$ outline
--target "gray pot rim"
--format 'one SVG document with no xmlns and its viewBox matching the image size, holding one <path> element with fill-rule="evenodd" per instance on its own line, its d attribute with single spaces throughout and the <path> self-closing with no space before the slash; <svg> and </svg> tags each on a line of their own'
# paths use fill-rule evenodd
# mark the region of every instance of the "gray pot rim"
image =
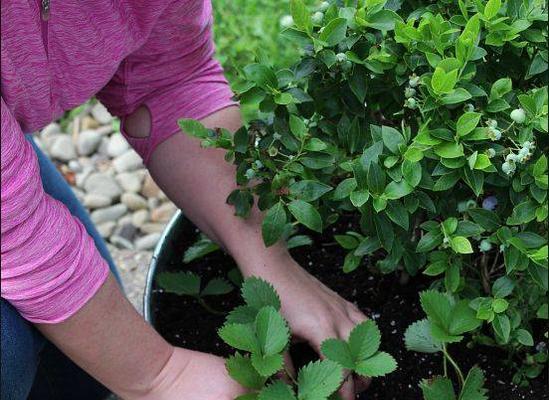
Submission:
<svg viewBox="0 0 549 400">
<path fill-rule="evenodd" d="M 154 326 L 155 324 L 153 305 L 154 283 L 159 267 L 159 261 L 161 253 L 164 251 L 166 242 L 168 238 L 173 236 L 174 231 L 185 218 L 181 210 L 178 210 L 171 219 L 162 233 L 160 238 L 154 250 L 147 274 L 143 299 L 143 315 L 145 320 L 150 324 Z"/>
</svg>

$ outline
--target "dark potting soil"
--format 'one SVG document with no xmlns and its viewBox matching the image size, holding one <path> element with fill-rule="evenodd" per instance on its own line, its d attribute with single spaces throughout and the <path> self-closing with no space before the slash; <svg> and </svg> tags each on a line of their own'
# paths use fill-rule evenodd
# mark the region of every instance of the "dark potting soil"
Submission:
<svg viewBox="0 0 549 400">
<path fill-rule="evenodd" d="M 418 384 L 420 380 L 442 374 L 442 359 L 440 355 L 425 354 L 407 351 L 404 346 L 403 337 L 407 327 L 424 316 L 419 304 L 418 292 L 429 286 L 429 280 L 422 277 L 411 278 L 407 284 L 401 285 L 396 274 L 382 275 L 376 274 L 367 268 L 366 262 L 353 273 L 345 274 L 340 270 L 345 254 L 339 246 L 333 246 L 333 231 L 323 236 L 314 237 L 315 246 L 298 248 L 292 251 L 295 258 L 302 266 L 346 299 L 355 303 L 371 318 L 376 320 L 382 333 L 382 350 L 388 351 L 397 359 L 399 366 L 395 372 L 383 378 L 374 379 L 368 391 L 358 399 L 408 400 L 423 399 Z M 224 356 L 232 354 L 232 350 L 217 337 L 217 330 L 224 323 L 224 317 L 207 312 L 192 298 L 173 295 L 154 289 L 153 296 L 155 327 L 169 342 L 175 345 Z M 471 349 L 461 343 L 450 346 L 449 350 L 464 372 L 476 364 L 485 371 L 490 400 L 536 400 L 549 399 L 548 386 L 548 368 L 527 387 L 518 387 L 511 382 L 514 371 L 511 367 L 505 365 L 506 353 L 493 347 L 477 346 Z M 220 252 L 215 252 L 187 265 L 182 265 L 183 254 L 186 248 L 194 243 L 198 235 L 197 231 L 190 227 L 178 244 L 176 253 L 168 264 L 159 266 L 162 271 L 177 271 L 186 269 L 200 274 L 206 281 L 214 277 L 224 276 L 236 265 L 229 257 Z M 240 302 L 238 290 L 227 295 L 207 298 L 208 304 L 216 309 L 228 311 Z M 296 364 L 303 364 L 315 358 L 314 352 L 304 344 L 292 346 L 292 355 Z M 540 328 L 539 335 L 534 338 L 536 344 L 543 340 Z M 341 227 L 342 233 L 348 229 L 346 225 Z"/>
</svg>

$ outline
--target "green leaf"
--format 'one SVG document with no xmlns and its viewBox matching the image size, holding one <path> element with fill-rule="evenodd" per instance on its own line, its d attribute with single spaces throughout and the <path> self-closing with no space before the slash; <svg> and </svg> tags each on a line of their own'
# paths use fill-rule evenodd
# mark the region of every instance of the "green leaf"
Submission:
<svg viewBox="0 0 549 400">
<path fill-rule="evenodd" d="M 178 123 L 183 132 L 190 136 L 202 139 L 206 139 L 209 135 L 208 129 L 203 126 L 200 122 L 193 119 L 179 119 Z"/>
<path fill-rule="evenodd" d="M 492 286 L 492 295 L 496 298 L 505 298 L 511 294 L 515 286 L 514 282 L 510 278 L 506 276 L 502 276 L 495 281 Z"/>
<path fill-rule="evenodd" d="M 362 256 L 370 254 L 377 250 L 381 248 L 381 244 L 378 238 L 376 237 L 368 237 L 363 240 L 362 240 L 358 246 L 355 250 L 354 254 L 357 256 Z"/>
<path fill-rule="evenodd" d="M 183 259 L 183 263 L 189 263 L 197 259 L 204 257 L 204 256 L 213 252 L 219 250 L 219 246 L 203 235 L 201 238 L 185 251 Z"/>
<path fill-rule="evenodd" d="M 345 249 L 349 250 L 354 249 L 359 245 L 359 241 L 358 240 L 355 236 L 347 235 L 335 235 L 334 237 L 337 242 Z"/>
<path fill-rule="evenodd" d="M 257 313 L 255 324 L 256 332 L 261 351 L 263 355 L 270 356 L 281 352 L 287 346 L 290 335 L 289 329 L 286 322 L 277 310 L 271 306 L 265 306 Z"/>
<path fill-rule="evenodd" d="M 548 163 L 547 158 L 543 153 L 539 158 L 534 165 L 533 172 L 533 176 L 536 177 L 540 177 L 547 171 Z"/>
<path fill-rule="evenodd" d="M 458 76 L 458 70 L 456 69 L 450 72 L 446 73 L 443 68 L 437 67 L 432 77 L 431 82 L 432 87 L 436 94 L 447 94 L 452 92 L 457 82 Z"/>
<path fill-rule="evenodd" d="M 449 105 L 461 103 L 468 100 L 472 98 L 472 95 L 466 90 L 462 88 L 457 88 L 450 93 L 446 95 L 444 95 L 441 99 L 441 103 L 445 105 Z"/>
<path fill-rule="evenodd" d="M 507 222 L 508 225 L 518 225 L 525 224 L 535 219 L 536 204 L 529 200 L 528 200 L 521 203 L 514 207 L 511 216 L 508 217 Z"/>
<path fill-rule="evenodd" d="M 299 247 L 304 246 L 308 246 L 313 244 L 312 240 L 309 236 L 305 235 L 295 235 L 297 236 L 293 236 L 287 240 L 286 246 L 288 250 Z"/>
<path fill-rule="evenodd" d="M 425 400 L 456 400 L 456 397 L 452 383 L 450 379 L 442 377 L 437 377 L 430 380 L 425 379 L 421 381 L 420 386 Z"/>
<path fill-rule="evenodd" d="M 288 204 L 288 209 L 296 219 L 296 220 L 310 229 L 318 232 L 322 232 L 322 219 L 320 215 L 316 209 L 310 204 L 304 201 L 300 200 L 295 200 Z"/>
<path fill-rule="evenodd" d="M 301 29 L 306 32 L 312 32 L 312 23 L 310 14 L 303 0 L 290 0 L 290 12 L 297 27 Z"/>
<path fill-rule="evenodd" d="M 298 382 L 298 400 L 320 400 L 325 399 L 338 389 L 343 379 L 343 369 L 336 363 L 329 360 L 324 360 L 309 363 L 299 371 L 297 380 Z"/>
<path fill-rule="evenodd" d="M 269 377 L 273 375 L 282 370 L 283 366 L 283 358 L 282 354 L 277 353 L 272 355 L 263 355 L 259 352 L 251 353 L 251 360 L 253 366 L 260 375 L 264 377 Z"/>
<path fill-rule="evenodd" d="M 467 112 L 461 116 L 458 120 L 456 125 L 456 129 L 458 136 L 462 137 L 473 131 L 477 127 L 481 117 L 480 113 L 471 112 Z"/>
<path fill-rule="evenodd" d="M 254 323 L 256 317 L 258 312 L 256 308 L 246 305 L 241 305 L 243 306 L 238 306 L 231 310 L 226 319 L 226 324 L 250 324 Z"/>
<path fill-rule="evenodd" d="M 393 222 L 401 227 L 405 230 L 409 230 L 409 215 L 407 210 L 400 201 L 392 201 L 388 202 L 385 210 L 387 215 Z"/>
<path fill-rule="evenodd" d="M 357 186 L 357 182 L 355 178 L 347 178 L 338 184 L 338 185 L 334 191 L 332 197 L 335 200 L 341 200 L 349 196 L 354 190 Z"/>
<path fill-rule="evenodd" d="M 299 141 L 303 141 L 304 140 L 308 130 L 307 127 L 302 119 L 297 116 L 293 114 L 290 114 L 289 121 L 290 130 L 293 134 Z"/>
<path fill-rule="evenodd" d="M 422 273 L 429 276 L 435 276 L 439 275 L 444 272 L 445 272 L 448 267 L 448 262 L 445 260 L 439 260 L 441 261 L 436 261 L 428 265 L 426 269 Z"/>
<path fill-rule="evenodd" d="M 212 278 L 207 284 L 200 294 L 202 296 L 223 295 L 231 292 L 235 288 L 228 282 L 222 278 Z"/>
<path fill-rule="evenodd" d="M 497 230 L 500 226 L 501 222 L 498 215 L 492 211 L 480 208 L 474 208 L 467 210 L 467 212 L 475 222 L 488 231 L 493 231 Z"/>
<path fill-rule="evenodd" d="M 501 0 L 489 0 L 486 4 L 484 11 L 484 16 L 489 20 L 495 17 L 499 11 L 501 7 Z"/>
<path fill-rule="evenodd" d="M 235 215 L 241 217 L 247 217 L 250 211 L 253 204 L 253 197 L 248 190 L 235 189 L 227 198 L 227 203 L 235 207 Z"/>
<path fill-rule="evenodd" d="M 259 351 L 259 344 L 257 340 L 253 326 L 249 324 L 238 324 L 228 323 L 219 329 L 218 334 L 221 339 L 227 344 L 232 347 L 239 350 L 251 352 L 253 353 Z"/>
<path fill-rule="evenodd" d="M 453 142 L 445 142 L 434 147 L 434 153 L 443 158 L 456 158 L 464 156 L 463 145 Z"/>
<path fill-rule="evenodd" d="M 266 306 L 274 307 L 278 311 L 281 305 L 279 297 L 275 290 L 271 284 L 257 277 L 250 277 L 243 282 L 241 290 L 242 296 L 248 306 L 252 307 L 258 310 Z"/>
<path fill-rule="evenodd" d="M 509 304 L 505 299 L 499 298 L 497 298 L 492 301 L 492 308 L 495 313 L 501 313 L 507 310 Z"/>
<path fill-rule="evenodd" d="M 158 275 L 157 280 L 158 285 L 166 292 L 181 295 L 198 296 L 200 292 L 201 278 L 197 275 L 190 272 L 163 272 Z"/>
<path fill-rule="evenodd" d="M 446 289 L 450 292 L 456 292 L 459 286 L 461 278 L 460 273 L 460 267 L 456 264 L 452 264 L 445 270 L 445 276 L 444 281 Z"/>
<path fill-rule="evenodd" d="M 348 253 L 345 257 L 344 261 L 343 270 L 346 274 L 353 271 L 360 266 L 361 260 L 362 262 L 362 258 L 361 256 L 357 256 L 352 253 Z"/>
<path fill-rule="evenodd" d="M 267 66 L 262 64 L 256 63 L 248 65 L 244 68 L 244 72 L 249 79 L 254 82 L 258 86 L 263 88 L 267 90 L 270 90 L 274 88 L 278 88 L 278 80 L 273 70 Z"/>
<path fill-rule="evenodd" d="M 395 12 L 390 10 L 385 9 L 367 17 L 367 25 L 371 28 L 383 31 L 389 31 L 394 29 L 396 21 L 401 20 L 399 16 Z"/>
<path fill-rule="evenodd" d="M 339 339 L 327 339 L 322 343 L 321 347 L 321 351 L 324 356 L 328 359 L 337 363 L 344 368 L 351 369 L 355 368 L 355 362 L 352 355 L 348 345 L 346 341 Z"/>
<path fill-rule="evenodd" d="M 462 236 L 456 236 L 450 239 L 450 244 L 452 248 L 456 253 L 463 254 L 469 254 L 473 253 L 473 250 L 470 241 L 466 238 Z"/>
<path fill-rule="evenodd" d="M 458 400 L 487 400 L 488 396 L 486 395 L 487 391 L 484 387 L 483 388 L 485 379 L 483 371 L 477 367 L 473 367 L 469 372 L 466 378 Z"/>
<path fill-rule="evenodd" d="M 389 200 L 393 200 L 401 198 L 413 192 L 414 189 L 407 181 L 403 180 L 399 182 L 391 181 L 386 187 L 384 191 L 385 197 Z"/>
<path fill-rule="evenodd" d="M 381 132 L 384 145 L 394 154 L 399 154 L 399 145 L 404 143 L 404 138 L 400 132 L 394 128 L 387 126 L 382 126 Z"/>
<path fill-rule="evenodd" d="M 346 35 L 347 27 L 347 20 L 344 18 L 335 18 L 328 23 L 324 28 L 324 30 L 320 33 L 319 38 L 322 41 L 328 43 L 328 45 L 333 46 L 338 44 L 345 39 Z"/>
<path fill-rule="evenodd" d="M 408 160 L 404 160 L 401 167 L 403 176 L 404 178 L 410 186 L 414 187 L 418 186 L 421 180 L 422 176 L 422 168 L 420 162 L 413 162 Z"/>
<path fill-rule="evenodd" d="M 297 400 L 294 393 L 292 388 L 282 381 L 278 380 L 262 389 L 258 396 L 258 400 Z"/>
<path fill-rule="evenodd" d="M 502 341 L 505 344 L 509 342 L 511 327 L 509 319 L 506 314 L 497 314 L 492 322 L 492 326 L 496 334 Z"/>
<path fill-rule="evenodd" d="M 304 201 L 310 202 L 316 200 L 333 189 L 332 187 L 323 183 L 313 180 L 303 180 L 293 183 L 289 188 L 290 194 Z"/>
<path fill-rule="evenodd" d="M 474 310 L 469 307 L 469 302 L 466 300 L 461 300 L 453 306 L 451 316 L 451 320 L 449 328 L 450 335 L 461 335 L 467 332 L 470 332 L 478 328 L 482 323 L 482 321 L 476 318 L 476 314 Z"/>
<path fill-rule="evenodd" d="M 351 332 L 348 341 L 350 352 L 355 361 L 359 361 L 372 356 L 379 349 L 381 338 L 381 334 L 376 324 L 373 320 L 367 320 L 355 326 Z"/>
<path fill-rule="evenodd" d="M 433 338 L 431 332 L 431 325 L 427 319 L 422 319 L 424 320 L 417 321 L 409 326 L 405 332 L 404 339 L 407 350 L 425 353 L 434 353 L 442 351 L 442 344 Z"/>
<path fill-rule="evenodd" d="M 392 372 L 397 368 L 397 364 L 394 358 L 389 354 L 385 352 L 377 352 L 376 354 L 369 358 L 365 360 L 358 362 L 357 366 L 355 370 L 359 374 L 366 377 L 378 377 L 386 375 Z"/>
<path fill-rule="evenodd" d="M 228 372 L 231 377 L 244 387 L 252 389 L 261 389 L 265 383 L 265 378 L 258 374 L 252 365 L 250 358 L 242 355 L 237 352 L 234 356 L 229 357 L 226 361 L 226 367 Z"/>
<path fill-rule="evenodd" d="M 534 341 L 532 335 L 527 330 L 523 329 L 518 329 L 516 333 L 516 337 L 519 342 L 520 343 L 525 346 L 532 346 L 534 345 Z"/>
<path fill-rule="evenodd" d="M 427 290 L 420 293 L 420 297 L 421 305 L 430 322 L 435 324 L 448 331 L 452 319 L 452 306 L 448 297 L 441 293 L 433 290 Z"/>
<path fill-rule="evenodd" d="M 439 246 L 443 241 L 443 233 L 438 230 L 436 231 L 428 232 L 422 236 L 417 246 L 416 251 L 420 253 L 427 252 L 432 250 Z"/>
<path fill-rule="evenodd" d="M 279 240 L 283 233 L 287 222 L 287 218 L 283 203 L 279 201 L 267 211 L 263 220 L 262 225 L 262 237 L 266 247 L 271 246 Z"/>
</svg>

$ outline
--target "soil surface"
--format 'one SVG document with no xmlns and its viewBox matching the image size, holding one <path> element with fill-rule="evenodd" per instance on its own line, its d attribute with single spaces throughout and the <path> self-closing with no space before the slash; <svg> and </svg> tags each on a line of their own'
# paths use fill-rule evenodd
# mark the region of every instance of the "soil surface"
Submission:
<svg viewBox="0 0 549 400">
<path fill-rule="evenodd" d="M 429 280 L 422 277 L 411 278 L 407 285 L 400 285 L 397 274 L 379 275 L 367 268 L 367 261 L 353 273 L 345 274 L 340 270 L 345 254 L 341 247 L 333 245 L 332 233 L 325 236 L 314 237 L 315 246 L 293 249 L 293 255 L 300 264 L 345 298 L 355 303 L 371 318 L 376 320 L 382 333 L 382 350 L 388 351 L 398 360 L 399 368 L 395 372 L 383 378 L 374 379 L 368 391 L 357 398 L 392 400 L 423 399 L 418 384 L 420 380 L 442 374 L 442 357 L 437 354 L 424 354 L 407 351 L 404 346 L 403 338 L 406 328 L 412 323 L 424 317 L 419 304 L 418 292 L 429 286 Z M 224 323 L 224 317 L 206 312 L 195 300 L 189 297 L 181 297 L 155 290 L 153 296 L 156 329 L 172 344 L 224 356 L 231 355 L 231 351 L 219 338 L 216 331 Z M 464 371 L 468 371 L 475 363 L 485 370 L 490 400 L 536 400 L 549 399 L 547 367 L 541 376 L 532 381 L 528 387 L 518 387 L 512 383 L 513 369 L 504 363 L 508 355 L 492 347 L 479 346 L 469 349 L 462 343 L 450 346 L 449 350 Z M 214 277 L 225 276 L 236 265 L 229 257 L 218 251 L 185 266 L 181 262 L 184 250 L 196 240 L 197 232 L 190 228 L 178 246 L 179 252 L 168 265 L 159 266 L 166 271 L 176 271 L 184 268 L 198 273 L 206 280 Z M 240 302 L 237 290 L 225 296 L 209 299 L 209 305 L 220 310 L 230 310 Z M 315 354 L 303 345 L 297 345 L 291 350 L 296 363 L 303 363 L 314 358 Z M 535 336 L 535 344 L 544 338 Z"/>
</svg>

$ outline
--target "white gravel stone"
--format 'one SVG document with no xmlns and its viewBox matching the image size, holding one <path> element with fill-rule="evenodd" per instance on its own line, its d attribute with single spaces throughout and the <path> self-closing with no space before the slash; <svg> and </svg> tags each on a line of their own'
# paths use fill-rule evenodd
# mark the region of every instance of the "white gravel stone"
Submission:
<svg viewBox="0 0 549 400">
<path fill-rule="evenodd" d="M 136 172 L 124 172 L 117 175 L 116 179 L 119 184 L 125 192 L 130 192 L 135 193 L 139 192 L 141 188 L 141 184 L 142 180 L 139 174 L 135 171 Z"/>
<path fill-rule="evenodd" d="M 91 155 L 95 151 L 96 151 L 103 137 L 95 130 L 85 130 L 80 132 L 78 136 L 77 149 L 79 154 L 86 156 Z"/>
<path fill-rule="evenodd" d="M 154 248 L 160 238 L 161 234 L 159 233 L 152 233 L 137 239 L 135 242 L 135 248 L 141 250 L 148 250 Z"/>
<path fill-rule="evenodd" d="M 138 228 L 142 227 L 145 223 L 149 221 L 149 214 L 148 210 L 136 210 L 132 215 L 132 224 Z"/>
<path fill-rule="evenodd" d="M 127 224 L 131 224 L 132 222 L 132 215 L 130 214 L 126 214 L 117 221 L 117 226 L 119 227 L 123 226 Z"/>
<path fill-rule="evenodd" d="M 83 203 L 85 194 L 83 191 L 75 187 L 72 187 L 73 192 L 78 200 L 82 203 Z"/>
<path fill-rule="evenodd" d="M 117 224 L 113 221 L 107 221 L 102 223 L 101 223 L 96 226 L 97 230 L 103 238 L 107 238 L 111 235 L 114 230 Z"/>
<path fill-rule="evenodd" d="M 54 139 L 49 150 L 50 156 L 61 161 L 69 161 L 76 158 L 77 156 L 74 145 L 70 136 L 61 134 Z"/>
<path fill-rule="evenodd" d="M 119 197 L 122 193 L 122 191 L 115 179 L 110 175 L 106 173 L 98 172 L 94 172 L 85 180 L 84 185 L 85 190 L 89 193 L 100 194 L 108 197 L 114 200 Z"/>
<path fill-rule="evenodd" d="M 117 157 L 113 161 L 113 167 L 118 173 L 132 171 L 143 167 L 142 158 L 133 150 L 128 150 L 123 154 Z"/>
<path fill-rule="evenodd" d="M 69 160 L 68 166 L 73 172 L 78 173 L 83 171 L 83 167 L 82 166 L 78 160 L 71 160 L 70 162 Z"/>
<path fill-rule="evenodd" d="M 51 137 L 52 135 L 56 135 L 62 132 L 59 124 L 54 122 L 53 122 L 44 127 L 40 133 L 40 136 L 44 138 Z"/>
<path fill-rule="evenodd" d="M 165 203 L 160 206 L 156 208 L 151 211 L 151 222 L 168 222 L 177 210 L 177 209 L 173 203 Z"/>
<path fill-rule="evenodd" d="M 80 188 L 84 188 L 85 187 L 85 183 L 87 179 L 94 171 L 94 170 L 93 166 L 89 165 L 84 165 L 83 168 L 82 172 L 76 174 L 76 186 Z"/>
<path fill-rule="evenodd" d="M 130 250 L 134 248 L 134 244 L 130 241 L 120 236 L 116 235 L 112 235 L 110 238 L 110 242 L 119 248 L 128 249 Z"/>
<path fill-rule="evenodd" d="M 99 124 L 103 125 L 111 123 L 113 119 L 112 115 L 109 113 L 105 106 L 100 103 L 96 103 L 93 107 L 92 106 L 91 113 L 93 117 Z"/>
<path fill-rule="evenodd" d="M 106 207 L 112 204 L 112 200 L 111 197 L 100 194 L 94 193 L 89 193 L 84 196 L 83 203 L 84 206 L 90 209 L 94 209 Z"/>
<path fill-rule="evenodd" d="M 153 198 L 158 196 L 160 192 L 160 189 L 149 174 L 146 174 L 143 183 L 142 187 L 141 192 L 142 195 L 148 198 Z"/>
<path fill-rule="evenodd" d="M 109 139 L 109 143 L 107 148 L 107 152 L 110 157 L 117 157 L 125 153 L 130 147 L 128 143 L 121 133 L 114 133 Z"/>
<path fill-rule="evenodd" d="M 115 221 L 122 217 L 127 211 L 126 205 L 122 204 L 117 204 L 112 206 L 95 210 L 91 214 L 91 220 L 96 224 L 109 221 Z"/>
<path fill-rule="evenodd" d="M 127 192 L 129 193 L 123 193 L 121 197 L 121 202 L 126 205 L 129 209 L 135 211 L 135 210 L 146 209 L 148 205 L 147 200 L 143 197 L 135 193 Z"/>
<path fill-rule="evenodd" d="M 97 149 L 97 152 L 102 155 L 106 157 L 109 157 L 108 152 L 108 147 L 110 142 L 109 138 L 102 136 L 101 135 L 101 140 Z"/>
<path fill-rule="evenodd" d="M 157 223 L 153 223 L 147 222 L 149 223 L 144 223 L 140 228 L 141 231 L 146 234 L 159 233 L 163 232 L 165 228 L 165 224 Z"/>
</svg>

